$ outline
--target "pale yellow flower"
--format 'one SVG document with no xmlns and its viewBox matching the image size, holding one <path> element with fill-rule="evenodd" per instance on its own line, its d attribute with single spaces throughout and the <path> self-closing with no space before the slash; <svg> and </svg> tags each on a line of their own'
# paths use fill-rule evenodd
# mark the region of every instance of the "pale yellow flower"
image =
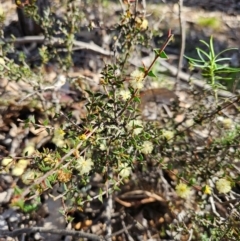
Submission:
<svg viewBox="0 0 240 241">
<path fill-rule="evenodd" d="M 148 20 L 147 19 L 143 19 L 141 24 L 140 27 L 141 30 L 146 30 L 148 26 Z"/>
<path fill-rule="evenodd" d="M 42 173 L 37 171 L 38 170 L 26 170 L 23 174 L 21 178 L 23 183 L 27 185 L 28 185 L 34 182 L 34 180 L 38 178 L 43 175 Z"/>
<path fill-rule="evenodd" d="M 90 158 L 88 159 L 84 159 L 83 157 L 79 157 L 77 160 L 75 168 L 79 171 L 81 175 L 89 173 L 91 171 L 92 167 L 94 164 Z"/>
<path fill-rule="evenodd" d="M 132 80 L 131 78 L 130 82 L 131 86 L 135 89 L 142 89 L 144 85 L 143 84 L 144 77 L 144 73 L 141 71 L 137 69 L 135 70 L 131 73 Z"/>
<path fill-rule="evenodd" d="M 233 126 L 233 122 L 232 119 L 228 118 L 224 118 L 222 121 L 223 126 L 225 129 L 229 129 Z"/>
<path fill-rule="evenodd" d="M 144 141 L 142 147 L 141 152 L 144 154 L 149 154 L 153 151 L 153 147 L 154 147 L 152 142 L 148 141 Z"/>
<path fill-rule="evenodd" d="M 55 145 L 59 147 L 63 147 L 65 145 L 65 141 L 64 138 L 65 132 L 60 128 L 56 129 L 54 131 L 54 136 L 52 140 L 52 141 Z"/>
<path fill-rule="evenodd" d="M 184 183 L 179 183 L 176 187 L 176 191 L 177 195 L 181 197 L 181 198 L 185 198 L 185 199 L 189 197 L 191 193 L 190 187 L 189 187 Z"/>
<path fill-rule="evenodd" d="M 64 137 L 65 133 L 61 128 L 56 129 L 54 131 L 54 136 L 56 137 L 60 137 L 58 138 Z"/>
<path fill-rule="evenodd" d="M 231 129 L 233 126 L 233 120 L 229 118 L 225 118 L 222 116 L 218 116 L 217 118 L 218 122 L 220 122 L 225 129 Z"/>
<path fill-rule="evenodd" d="M 105 151 L 107 149 L 106 142 L 107 141 L 103 141 L 100 145 L 99 149 L 103 151 Z"/>
<path fill-rule="evenodd" d="M 62 138 L 54 137 L 53 136 L 52 142 L 58 147 L 64 147 L 66 143 L 65 142 Z"/>
<path fill-rule="evenodd" d="M 3 167 L 4 166 L 7 166 L 12 163 L 13 163 L 13 159 L 11 158 L 4 158 L 1 163 Z"/>
<path fill-rule="evenodd" d="M 135 81 L 137 80 L 133 80 L 131 81 L 130 82 L 132 87 L 135 89 L 141 90 L 144 86 L 143 82 Z"/>
<path fill-rule="evenodd" d="M 131 174 L 131 167 L 129 167 L 127 163 L 121 163 L 119 167 L 120 171 L 119 174 L 122 178 L 126 178 L 130 176 L 129 175 Z"/>
<path fill-rule="evenodd" d="M 174 132 L 173 131 L 163 130 L 162 132 L 162 136 L 168 140 L 168 141 L 172 139 L 174 136 Z"/>
<path fill-rule="evenodd" d="M 12 170 L 11 173 L 13 176 L 21 176 L 24 172 L 25 168 L 21 166 L 16 165 Z"/>
<path fill-rule="evenodd" d="M 136 27 L 139 28 L 141 29 L 139 30 L 146 30 L 148 26 L 148 20 L 147 19 L 143 19 L 138 17 L 135 18 L 136 23 Z"/>
<path fill-rule="evenodd" d="M 1 21 L 3 21 L 5 17 L 5 15 L 1 2 L 0 5 L 0 15 Z"/>
<path fill-rule="evenodd" d="M 137 69 L 135 70 L 131 73 L 131 77 L 136 81 L 139 82 L 143 81 L 144 77 L 144 73 L 141 71 Z"/>
<path fill-rule="evenodd" d="M 216 187 L 220 194 L 221 193 L 227 193 L 231 191 L 231 182 L 229 180 L 222 178 L 223 179 L 219 179 L 216 183 Z"/>
<path fill-rule="evenodd" d="M 35 152 L 35 148 L 33 143 L 29 143 L 24 149 L 22 153 L 23 155 L 30 156 Z"/>
<path fill-rule="evenodd" d="M 128 131 L 132 131 L 133 129 L 133 134 L 136 135 L 140 134 L 142 132 L 143 128 L 143 126 L 141 125 L 143 125 L 141 120 L 131 120 L 127 125 L 127 127 Z"/>
<path fill-rule="evenodd" d="M 22 159 L 18 161 L 16 165 L 17 166 L 22 168 L 26 168 L 28 165 L 30 161 L 28 160 Z"/>
<path fill-rule="evenodd" d="M 5 60 L 2 58 L 0 58 L 0 65 L 5 65 Z M 1 15 L 1 14 L 0 13 L 0 15 Z"/>
<path fill-rule="evenodd" d="M 119 91 L 119 96 L 125 101 L 131 98 L 131 92 L 128 90 L 123 90 L 123 89 Z"/>
</svg>

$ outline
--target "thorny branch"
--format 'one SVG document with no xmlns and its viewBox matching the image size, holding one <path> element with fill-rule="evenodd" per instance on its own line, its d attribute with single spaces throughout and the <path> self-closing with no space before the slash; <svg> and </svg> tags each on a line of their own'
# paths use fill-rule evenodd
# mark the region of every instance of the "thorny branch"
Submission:
<svg viewBox="0 0 240 241">
<path fill-rule="evenodd" d="M 38 179 L 30 186 L 24 190 L 20 197 L 20 198 L 24 198 L 25 197 L 30 193 L 32 188 L 36 185 L 39 184 L 55 172 L 64 161 L 69 157 L 77 150 L 83 145 L 83 141 L 81 141 L 77 146 L 76 148 L 70 150 L 66 155 L 62 157 L 57 166 L 49 171 L 44 175 Z M 97 127 L 96 126 L 93 130 L 86 135 L 86 138 L 88 138 L 94 134 L 97 129 Z M 85 148 L 80 154 L 80 155 L 85 152 Z M 69 160 L 68 165 L 70 162 Z"/>
</svg>

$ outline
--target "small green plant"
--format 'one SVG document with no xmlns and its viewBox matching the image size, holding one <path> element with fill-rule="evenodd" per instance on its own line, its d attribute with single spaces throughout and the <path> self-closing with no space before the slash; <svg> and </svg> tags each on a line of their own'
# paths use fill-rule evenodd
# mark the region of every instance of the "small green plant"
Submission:
<svg viewBox="0 0 240 241">
<path fill-rule="evenodd" d="M 228 62 L 232 59 L 228 57 L 225 57 L 221 58 L 220 56 L 226 52 L 232 50 L 238 50 L 235 48 L 229 48 L 224 50 L 217 54 L 215 53 L 213 41 L 213 37 L 211 36 L 209 43 L 209 44 L 206 42 L 202 40 L 199 41 L 202 43 L 207 47 L 208 51 L 208 52 L 198 47 L 196 48 L 197 54 L 199 58 L 198 59 L 185 56 L 189 61 L 190 66 L 190 70 L 196 68 L 201 70 L 203 78 L 205 79 L 207 83 L 211 85 L 212 88 L 215 93 L 215 97 L 217 98 L 217 93 L 218 89 L 226 89 L 226 86 L 227 82 L 233 81 L 234 76 L 231 74 L 235 74 L 239 72 L 240 70 L 239 68 L 232 68 L 228 66 Z"/>
<path fill-rule="evenodd" d="M 217 30 L 221 27 L 221 23 L 220 19 L 219 19 L 216 17 L 208 17 L 204 16 L 206 17 L 199 17 L 198 21 L 197 21 L 199 25 L 203 27 L 207 27 L 212 29 Z"/>
</svg>

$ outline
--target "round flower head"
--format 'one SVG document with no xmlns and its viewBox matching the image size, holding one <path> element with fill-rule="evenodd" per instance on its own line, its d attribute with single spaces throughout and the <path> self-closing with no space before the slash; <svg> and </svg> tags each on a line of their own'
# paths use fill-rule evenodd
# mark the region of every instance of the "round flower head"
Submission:
<svg viewBox="0 0 240 241">
<path fill-rule="evenodd" d="M 101 142 L 99 148 L 102 152 L 103 151 L 107 150 L 107 147 L 106 140 L 101 140 Z"/>
<path fill-rule="evenodd" d="M 28 165 L 29 164 L 29 160 L 21 159 L 21 161 L 20 159 L 16 165 L 19 167 L 21 167 L 25 169 Z"/>
<path fill-rule="evenodd" d="M 132 79 L 130 81 L 131 86 L 135 89 L 142 89 L 143 87 L 143 85 L 144 73 L 139 70 L 136 70 L 132 72 L 131 75 Z"/>
<path fill-rule="evenodd" d="M 54 132 L 54 136 L 59 137 L 59 138 L 64 137 L 65 133 L 63 129 L 59 128 L 57 129 L 55 129 Z"/>
<path fill-rule="evenodd" d="M 11 158 L 4 158 L 1 163 L 2 166 L 7 166 L 12 163 L 13 163 L 13 159 Z"/>
<path fill-rule="evenodd" d="M 172 131 L 164 130 L 162 131 L 162 135 L 165 139 L 166 138 L 167 141 L 171 140 L 174 136 L 174 132 Z"/>
<path fill-rule="evenodd" d="M 140 27 L 142 30 L 146 30 L 148 26 L 148 20 L 147 19 L 143 19 L 141 24 Z"/>
<path fill-rule="evenodd" d="M 140 120 L 131 120 L 127 125 L 127 127 L 128 131 L 132 131 L 133 129 L 133 134 L 136 135 L 140 134 L 141 133 L 143 129 L 142 125 L 142 121 Z"/>
<path fill-rule="evenodd" d="M 28 160 L 23 159 L 19 160 L 13 168 L 12 171 L 12 175 L 17 176 L 21 176 L 23 174 L 29 163 L 29 160 Z"/>
<path fill-rule="evenodd" d="M 33 170 L 29 169 L 31 170 L 26 170 L 23 174 L 21 178 L 23 183 L 28 185 L 32 183 L 32 181 L 33 183 L 35 179 L 38 178 L 43 175 L 42 173 L 36 170 Z"/>
<path fill-rule="evenodd" d="M 131 95 L 130 91 L 128 90 L 123 90 L 123 89 L 119 91 L 119 96 L 125 101 L 129 99 L 130 99 Z"/>
<path fill-rule="evenodd" d="M 150 154 L 153 150 L 153 143 L 149 141 L 144 141 L 142 147 L 141 152 L 144 154 Z"/>
<path fill-rule="evenodd" d="M 144 73 L 137 69 L 138 70 L 134 70 L 131 74 L 132 79 L 138 82 L 139 82 L 143 81 L 144 77 Z"/>
<path fill-rule="evenodd" d="M 12 170 L 11 173 L 13 176 L 21 176 L 24 172 L 25 169 L 21 166 L 16 165 Z"/>
<path fill-rule="evenodd" d="M 222 178 L 223 179 L 219 179 L 216 183 L 216 187 L 220 194 L 221 193 L 227 193 L 231 191 L 231 182 L 229 180 Z"/>
<path fill-rule="evenodd" d="M 77 160 L 77 162 L 75 168 L 79 171 L 81 175 L 89 173 L 91 170 L 93 165 L 94 165 L 91 159 L 84 159 L 83 157 L 79 157 Z"/>
<path fill-rule="evenodd" d="M 177 195 L 181 197 L 181 198 L 185 198 L 185 199 L 189 197 L 191 192 L 190 187 L 189 187 L 184 183 L 179 183 L 176 187 L 176 191 Z"/>
<path fill-rule="evenodd" d="M 52 141 L 55 145 L 59 147 L 63 147 L 65 144 L 64 138 L 65 132 L 60 128 L 56 129 L 55 128 L 54 135 L 54 136 L 52 140 Z"/>
<path fill-rule="evenodd" d="M 143 86 L 143 82 L 140 82 L 133 80 L 129 83 L 131 83 L 131 85 L 134 89 L 138 89 L 141 90 L 142 89 L 144 85 Z"/>
<path fill-rule="evenodd" d="M 119 167 L 120 171 L 119 174 L 122 178 L 126 178 L 130 176 L 129 175 L 131 174 L 131 167 L 129 167 L 127 163 L 121 163 Z"/>
<path fill-rule="evenodd" d="M 35 148 L 33 143 L 29 143 L 24 149 L 22 153 L 23 155 L 30 156 L 35 152 Z"/>
<path fill-rule="evenodd" d="M 232 119 L 228 118 L 224 118 L 222 121 L 223 127 L 226 129 L 231 129 L 233 125 L 233 123 Z"/>
<path fill-rule="evenodd" d="M 105 144 L 103 143 L 101 143 L 99 147 L 100 150 L 105 151 L 107 148 Z"/>
</svg>

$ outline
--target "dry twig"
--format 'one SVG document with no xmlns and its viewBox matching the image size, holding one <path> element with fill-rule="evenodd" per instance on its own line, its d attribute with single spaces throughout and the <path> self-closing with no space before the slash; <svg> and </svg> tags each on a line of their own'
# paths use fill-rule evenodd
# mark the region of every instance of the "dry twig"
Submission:
<svg viewBox="0 0 240 241">
<path fill-rule="evenodd" d="M 39 232 L 40 233 L 46 233 L 62 235 L 67 235 L 82 238 L 88 238 L 88 240 L 92 240 L 101 241 L 106 240 L 105 238 L 92 234 L 79 231 L 68 230 L 58 229 L 47 228 L 39 227 L 34 227 L 30 228 L 26 228 L 18 229 L 12 231 L 0 230 L 0 235 L 2 236 L 6 236 L 15 237 L 22 234 L 27 233 L 27 234 Z"/>
<path fill-rule="evenodd" d="M 186 37 L 185 22 L 182 15 L 183 1 L 184 0 L 179 0 L 178 4 L 179 6 L 179 22 L 181 37 L 181 46 L 179 58 L 178 68 L 176 78 L 176 82 L 175 86 L 177 90 L 179 87 L 179 75 L 182 67 L 183 61 L 183 57 L 185 50 L 185 43 Z"/>
<path fill-rule="evenodd" d="M 20 38 L 12 39 L 2 39 L 0 40 L 0 44 L 7 43 L 23 44 L 30 43 L 40 43 L 40 44 L 44 43 L 47 45 L 61 46 L 64 44 L 64 40 L 60 38 L 52 38 L 49 40 L 45 39 L 45 37 L 43 36 L 29 36 Z M 73 46 L 77 47 L 80 49 L 85 49 L 93 51 L 104 56 L 112 56 L 113 54 L 112 52 L 105 50 L 99 46 L 92 42 L 88 43 L 80 41 L 74 40 L 73 41 Z"/>
</svg>

